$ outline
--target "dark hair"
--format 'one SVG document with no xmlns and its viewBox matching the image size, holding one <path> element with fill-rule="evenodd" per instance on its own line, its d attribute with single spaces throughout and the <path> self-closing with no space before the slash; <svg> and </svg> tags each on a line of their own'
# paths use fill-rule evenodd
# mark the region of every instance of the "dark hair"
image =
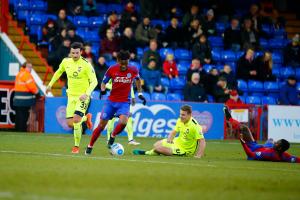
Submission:
<svg viewBox="0 0 300 200">
<path fill-rule="evenodd" d="M 279 139 L 281 140 L 278 140 L 278 142 L 281 148 L 280 147 L 280 152 L 282 152 L 282 153 L 289 149 L 290 145 L 290 144 L 287 140 L 283 139 Z"/>
<path fill-rule="evenodd" d="M 83 44 L 79 42 L 74 42 L 71 44 L 71 48 L 74 49 L 78 49 L 78 47 L 81 51 L 83 47 Z"/>
<path fill-rule="evenodd" d="M 193 113 L 192 112 L 192 107 L 188 105 L 183 105 L 183 107 L 182 105 L 180 109 L 183 111 L 185 111 L 189 114 Z"/>
<path fill-rule="evenodd" d="M 122 50 L 118 53 L 117 58 L 119 60 L 129 60 L 130 56 L 130 53 L 127 51 Z"/>
<path fill-rule="evenodd" d="M 24 63 L 23 64 L 21 67 L 23 68 L 26 68 L 27 64 L 33 64 L 31 62 L 27 61 Z"/>
</svg>

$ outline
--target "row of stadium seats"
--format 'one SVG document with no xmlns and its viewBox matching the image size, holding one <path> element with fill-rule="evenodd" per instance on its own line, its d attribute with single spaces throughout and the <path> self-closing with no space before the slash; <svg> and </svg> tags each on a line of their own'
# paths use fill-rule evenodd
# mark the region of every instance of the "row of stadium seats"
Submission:
<svg viewBox="0 0 300 200">
<path fill-rule="evenodd" d="M 244 92 L 264 92 L 269 93 L 278 92 L 285 82 L 272 82 L 268 81 L 264 82 L 252 80 L 246 81 L 240 79 L 238 80 L 237 81 L 238 85 L 238 89 Z M 297 87 L 299 94 L 300 92 L 300 83 L 297 83 Z"/>
</svg>

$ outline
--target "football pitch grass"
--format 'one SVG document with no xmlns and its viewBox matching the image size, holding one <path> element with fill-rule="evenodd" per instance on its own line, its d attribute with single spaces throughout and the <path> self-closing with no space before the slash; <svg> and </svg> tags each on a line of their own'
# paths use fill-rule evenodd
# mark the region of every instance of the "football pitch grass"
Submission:
<svg viewBox="0 0 300 200">
<path fill-rule="evenodd" d="M 159 200 L 166 199 L 187 199 L 191 200 L 196 199 L 256 199 L 299 199 L 300 193 L 300 164 L 247 161 L 242 148 L 238 141 L 207 141 L 205 157 L 201 159 L 182 157 L 148 156 L 138 156 L 132 155 L 132 150 L 137 147 L 127 145 L 126 137 L 118 137 L 116 141 L 122 143 L 125 149 L 125 155 L 120 157 L 111 156 L 106 148 L 105 140 L 103 136 L 96 142 L 92 156 L 84 156 L 84 149 L 89 140 L 89 136 L 83 136 L 81 144 L 81 151 L 79 155 L 70 154 L 73 143 L 73 135 L 54 135 L 5 132 L 0 132 L 0 199 L 11 199 L 16 200 L 20 199 L 49 200 L 118 199 L 155 199 Z M 150 149 L 157 138 L 136 138 L 142 144 L 137 148 Z M 300 156 L 300 144 L 292 144 L 289 152 L 296 155 Z"/>
</svg>

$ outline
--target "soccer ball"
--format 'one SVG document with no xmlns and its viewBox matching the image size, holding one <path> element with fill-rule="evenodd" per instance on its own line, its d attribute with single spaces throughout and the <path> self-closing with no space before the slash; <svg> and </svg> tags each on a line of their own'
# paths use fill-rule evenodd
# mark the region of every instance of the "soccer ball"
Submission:
<svg viewBox="0 0 300 200">
<path fill-rule="evenodd" d="M 123 146 L 119 143 L 114 143 L 111 147 L 111 151 L 112 155 L 122 156 L 124 154 L 124 150 Z"/>
</svg>

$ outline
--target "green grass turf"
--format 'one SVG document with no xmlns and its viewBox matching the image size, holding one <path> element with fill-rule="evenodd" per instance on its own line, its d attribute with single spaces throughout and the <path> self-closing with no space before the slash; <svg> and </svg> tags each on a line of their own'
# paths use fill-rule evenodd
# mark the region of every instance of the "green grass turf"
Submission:
<svg viewBox="0 0 300 200">
<path fill-rule="evenodd" d="M 4 132 L 0 133 L 0 199 L 12 199 L 63 200 L 102 199 L 202 199 L 273 199 L 299 199 L 300 193 L 300 164 L 247 161 L 241 146 L 237 141 L 207 141 L 206 156 L 201 160 L 192 158 L 182 157 L 147 156 L 134 156 L 131 152 L 136 147 L 128 146 L 125 137 L 118 137 L 117 142 L 123 143 L 125 150 L 125 155 L 121 157 L 109 156 L 103 136 L 96 142 L 92 156 L 84 156 L 84 148 L 89 140 L 89 136 L 83 136 L 80 155 L 74 155 L 70 153 L 74 138 L 70 135 L 22 134 Z M 138 148 L 149 149 L 157 139 L 153 138 L 136 138 L 141 144 Z M 292 144 L 290 152 L 300 156 L 300 144 Z"/>
</svg>

